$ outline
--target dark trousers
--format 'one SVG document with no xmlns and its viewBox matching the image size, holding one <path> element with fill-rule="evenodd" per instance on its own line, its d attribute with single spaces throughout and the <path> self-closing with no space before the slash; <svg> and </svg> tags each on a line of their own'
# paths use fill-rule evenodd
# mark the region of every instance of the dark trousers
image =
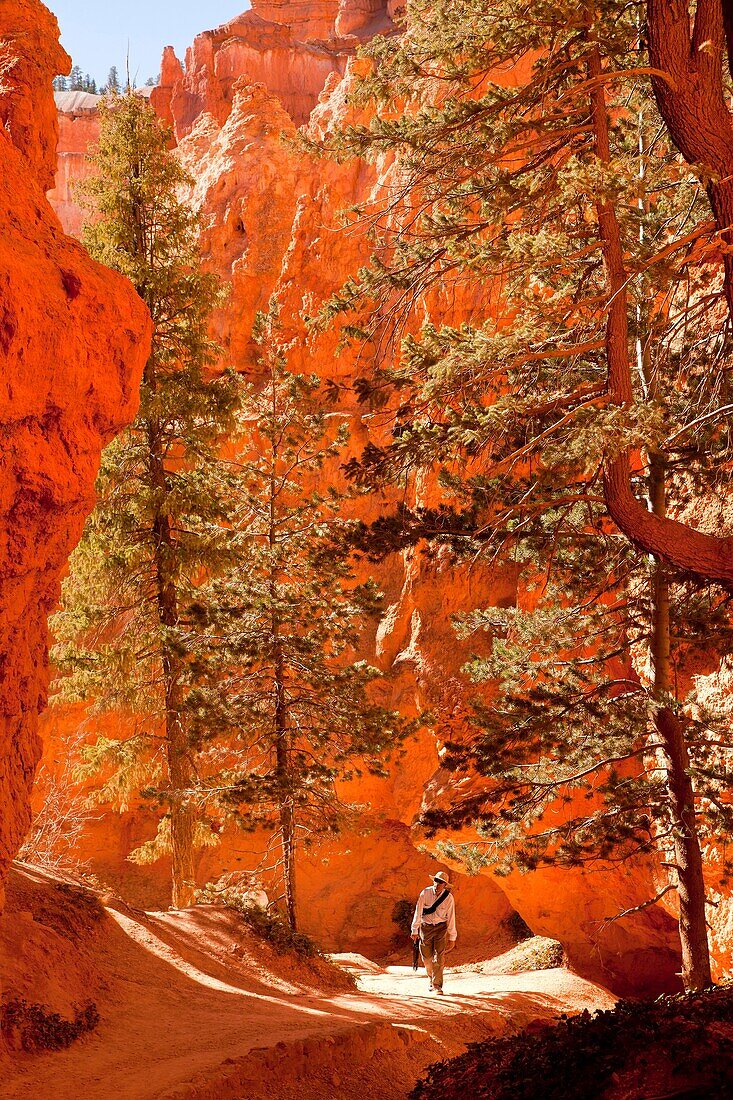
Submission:
<svg viewBox="0 0 733 1100">
<path fill-rule="evenodd" d="M 429 978 L 436 989 L 442 989 L 443 983 L 444 959 L 447 931 L 447 921 L 436 924 L 430 924 L 422 923 L 420 927 L 420 952 Z"/>
</svg>

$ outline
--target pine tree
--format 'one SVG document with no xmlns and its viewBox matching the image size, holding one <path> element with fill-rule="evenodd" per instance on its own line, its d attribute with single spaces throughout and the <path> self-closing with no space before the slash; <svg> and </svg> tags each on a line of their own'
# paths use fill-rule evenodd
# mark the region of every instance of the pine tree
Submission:
<svg viewBox="0 0 733 1100">
<path fill-rule="evenodd" d="M 104 90 L 107 94 L 116 95 L 121 92 L 121 87 L 117 67 L 113 65 L 109 71 L 106 84 Z"/>
<path fill-rule="evenodd" d="M 528 19 L 526 0 L 506 0 L 486 11 L 474 0 L 435 4 L 414 0 L 407 6 L 409 30 L 395 49 L 395 39 L 377 40 L 369 51 L 375 67 L 355 97 L 356 104 L 377 100 L 378 116 L 370 128 L 350 126 L 333 147 L 368 154 L 399 151 L 402 168 L 391 207 L 378 218 L 370 211 L 380 243 L 378 261 L 349 282 L 332 304 L 331 313 L 371 299 L 376 303 L 372 318 L 383 324 L 436 287 L 459 287 L 469 271 L 503 307 L 494 324 L 424 330 L 423 339 L 404 347 L 404 372 L 390 380 L 402 384 L 419 374 L 429 394 L 464 399 L 528 382 L 537 374 L 557 389 L 551 409 L 528 402 L 521 422 L 499 424 L 500 433 L 514 426 L 521 441 L 504 464 L 531 459 L 551 436 L 592 420 L 602 488 L 610 515 L 629 538 L 677 567 L 726 585 L 733 581 L 733 537 L 725 531 L 707 532 L 672 516 L 657 517 L 632 493 L 631 443 L 643 445 L 651 425 L 638 419 L 633 360 L 635 285 L 644 273 L 660 274 L 686 250 L 710 244 L 711 223 L 699 214 L 691 227 L 680 213 L 661 235 L 639 237 L 638 181 L 624 149 L 635 119 L 627 117 L 628 97 L 645 97 L 647 117 L 653 115 L 648 68 L 638 10 L 618 2 L 583 8 L 555 1 Z M 436 453 L 468 442 L 477 450 L 493 432 L 496 409 L 482 421 L 474 414 L 433 426 L 428 440 L 410 433 L 392 453 L 393 467 L 429 444 Z M 677 160 L 677 183 L 704 197 L 698 178 Z M 665 129 L 654 107 L 659 133 L 654 146 L 660 152 Z M 674 184 L 671 177 L 662 188 L 662 202 Z M 728 405 L 720 403 L 717 416 L 723 421 Z"/>
<path fill-rule="evenodd" d="M 733 73 L 733 12 L 726 0 L 699 0 L 694 5 L 685 0 L 647 0 L 645 8 L 651 78 L 656 100 L 671 139 L 704 186 L 719 236 L 724 245 L 721 250 L 724 273 L 723 287 L 729 314 L 733 318 L 733 228 L 733 123 L 728 82 Z M 728 73 L 723 72 L 726 59 Z"/>
<path fill-rule="evenodd" d="M 465 637 L 488 631 L 492 641 L 490 657 L 475 657 L 465 669 L 473 683 L 491 683 L 491 696 L 474 698 L 471 742 L 447 740 L 445 766 L 462 772 L 469 767 L 487 780 L 466 803 L 458 799 L 449 811 L 426 813 L 424 823 L 431 832 L 473 821 L 486 844 L 464 850 L 470 862 L 478 855 L 504 873 L 514 867 L 527 871 L 544 864 L 571 866 L 622 861 L 643 853 L 656 853 L 659 864 L 669 870 L 668 882 L 640 908 L 654 904 L 672 890 L 679 891 L 683 970 L 687 984 L 710 984 L 701 841 L 716 845 L 729 834 L 733 821 L 729 800 L 733 760 L 729 706 L 719 692 L 706 695 L 705 681 L 686 675 L 685 669 L 725 659 L 732 646 L 730 595 L 713 587 L 702 587 L 637 554 L 620 534 L 589 527 L 587 513 L 568 514 L 565 536 L 555 541 L 552 565 L 528 595 L 538 602 L 529 610 L 491 608 L 474 612 L 460 624 Z M 730 874 L 730 861 L 723 861 L 725 875 Z"/>
<path fill-rule="evenodd" d="M 343 516 L 345 496 L 328 485 L 346 441 L 346 429 L 324 411 L 322 387 L 317 378 L 288 373 L 285 349 L 279 341 L 276 313 L 260 318 L 255 334 L 262 350 L 260 375 L 244 409 L 246 446 L 238 469 L 231 572 L 213 582 L 214 593 L 207 612 L 212 678 L 223 700 L 220 730 L 228 723 L 235 735 L 231 749 L 223 750 L 228 763 L 208 783 L 245 829 L 268 825 L 280 850 L 279 864 L 288 923 L 294 932 L 298 922 L 296 875 L 297 850 L 323 833 L 337 830 L 349 808 L 341 805 L 335 785 L 364 767 L 376 774 L 385 774 L 380 755 L 396 746 L 414 726 L 370 697 L 379 672 L 356 657 L 361 631 L 379 607 L 374 583 L 356 584 L 343 541 L 350 524 Z"/>
<path fill-rule="evenodd" d="M 71 71 L 69 79 L 69 90 L 76 91 L 84 90 L 84 76 L 80 66 L 74 65 Z"/>
<path fill-rule="evenodd" d="M 134 424 L 104 452 L 97 488 L 99 500 L 71 562 L 61 610 L 52 624 L 58 642 L 53 657 L 62 675 L 57 682 L 57 701 L 82 700 L 88 704 L 88 724 L 98 735 L 86 752 L 91 772 L 104 774 L 98 797 L 124 808 L 140 793 L 161 809 L 158 836 L 132 856 L 147 861 L 170 851 L 172 858 L 172 901 L 177 908 L 190 904 L 194 896 L 194 846 L 212 839 L 195 801 L 198 750 L 209 735 L 218 700 L 199 690 L 197 678 L 197 634 L 192 625 L 192 605 L 201 605 L 201 585 L 225 561 L 230 490 L 227 465 L 219 459 L 220 442 L 233 425 L 240 388 L 233 376 L 210 374 L 217 351 L 208 337 L 208 317 L 218 292 L 215 277 L 201 273 L 197 252 L 197 220 L 178 195 L 188 178 L 168 148 L 168 135 L 145 100 L 130 93 L 101 108 L 99 148 L 92 161 L 96 172 L 85 188 L 94 217 L 84 236 L 92 256 L 127 275 L 153 315 L 154 343 L 143 376 L 140 410 Z M 113 720 L 122 733 L 110 738 L 107 731 Z"/>
<path fill-rule="evenodd" d="M 508 0 L 487 7 L 474 0 L 412 0 L 404 38 L 378 41 L 369 49 L 373 66 L 355 100 L 376 103 L 377 117 L 370 127 L 351 127 L 331 145 L 338 153 L 397 153 L 401 161 L 393 203 L 375 223 L 375 258 L 332 302 L 327 315 L 357 309 L 356 335 L 393 323 L 417 303 L 430 309 L 433 293 L 474 288 L 470 324 L 429 325 L 403 341 L 400 363 L 364 390 L 369 401 L 400 400 L 400 430 L 390 446 L 369 448 L 351 473 L 371 485 L 433 464 L 453 502 L 453 512 L 412 513 L 375 530 L 377 551 L 425 538 L 506 555 L 547 576 L 559 617 L 575 604 L 577 571 L 592 563 L 583 547 L 592 534 L 601 549 L 619 532 L 656 555 L 642 582 L 643 560 L 625 539 L 635 569 L 624 568 L 619 588 L 646 589 L 646 617 L 640 631 L 651 651 L 655 674 L 648 691 L 632 690 L 626 702 L 637 714 L 624 748 L 642 759 L 650 714 L 665 762 L 658 771 L 662 789 L 649 830 L 671 826 L 680 896 L 684 979 L 690 988 L 709 983 L 702 863 L 685 757 L 697 735 L 669 688 L 668 587 L 681 584 L 680 567 L 698 578 L 697 587 L 733 580 L 731 536 L 722 518 L 713 534 L 694 526 L 690 501 L 698 494 L 726 494 L 730 472 L 714 460 L 729 452 L 730 381 L 714 311 L 715 289 L 704 270 L 691 288 L 689 258 L 710 239 L 700 184 L 670 148 L 652 97 L 638 11 L 620 2 L 581 8 L 561 0 L 539 6 Z M 551 731 L 538 705 L 531 722 L 500 723 L 510 748 L 505 758 L 492 731 L 483 754 L 497 776 L 540 745 L 551 753 Z M 583 769 L 581 746 L 597 761 L 608 757 L 578 719 L 572 732 L 557 738 Z M 589 609 L 610 590 L 592 581 L 578 607 Z M 618 660 L 636 633 L 623 617 L 618 626 Z M 555 662 L 568 633 L 547 628 Z M 694 351 L 701 334 L 715 354 L 709 360 Z M 725 606 L 725 594 L 711 587 L 708 605 Z M 724 791 L 728 784 L 726 758 L 714 777 Z M 612 794 L 618 805 L 628 787 L 614 781 Z M 591 658 L 587 648 L 575 659 L 576 673 Z M 623 837 L 610 831 L 605 854 Z M 508 678 L 513 708 L 521 703 Z M 593 841 L 601 844 L 606 814 Z M 713 799 L 714 783 L 699 795 Z"/>
</svg>

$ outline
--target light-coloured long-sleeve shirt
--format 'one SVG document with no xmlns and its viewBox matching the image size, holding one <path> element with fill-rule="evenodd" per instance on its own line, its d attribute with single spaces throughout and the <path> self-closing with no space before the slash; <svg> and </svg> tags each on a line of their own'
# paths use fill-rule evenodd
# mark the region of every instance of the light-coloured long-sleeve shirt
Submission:
<svg viewBox="0 0 733 1100">
<path fill-rule="evenodd" d="M 425 888 L 419 895 L 411 927 L 411 935 L 418 935 L 421 923 L 432 924 L 447 922 L 447 938 L 454 942 L 457 938 L 455 911 L 455 901 L 451 891 L 432 914 L 424 914 L 424 909 L 429 908 L 444 891 L 442 887 L 437 888 L 432 885 Z"/>
</svg>

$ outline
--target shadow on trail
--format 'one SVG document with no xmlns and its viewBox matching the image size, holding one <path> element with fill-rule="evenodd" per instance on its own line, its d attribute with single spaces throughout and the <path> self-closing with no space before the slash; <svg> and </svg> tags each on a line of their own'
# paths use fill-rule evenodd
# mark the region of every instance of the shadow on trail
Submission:
<svg viewBox="0 0 733 1100">
<path fill-rule="evenodd" d="M 329 967 L 318 973 L 291 956 L 283 957 L 244 930 L 238 915 L 213 905 L 172 913 L 147 914 L 118 903 L 104 910 L 99 903 L 84 926 L 69 919 L 59 924 L 57 888 L 26 876 L 21 908 L 32 911 L 32 923 L 19 911 L 17 947 L 30 943 L 28 929 L 35 930 L 33 944 L 47 943 L 47 960 L 54 958 L 54 981 L 71 983 L 81 964 L 91 977 L 85 995 L 96 1004 L 101 1018 L 97 1030 L 64 1051 L 17 1056 L 3 1077 L 3 1097 L 12 1100 L 51 1096 L 56 1100 L 110 1100 L 152 1100 L 167 1095 L 186 1096 L 189 1081 L 217 1081 L 233 1067 L 287 1048 L 295 1059 L 305 1057 L 299 1047 L 323 1043 L 348 1053 L 352 1048 L 377 1071 L 382 1043 L 393 1053 L 384 1056 L 411 1059 L 420 1042 L 426 1059 L 442 1052 L 448 1040 L 458 1050 L 473 1031 L 506 1030 L 508 1018 L 519 1027 L 534 1020 L 589 1007 L 607 1007 L 605 991 L 565 971 L 501 978 L 447 973 L 445 998 L 428 993 L 426 978 L 405 967 L 378 968 L 364 959 L 357 990 Z M 24 965 L 41 970 L 45 960 L 24 958 Z"/>
</svg>

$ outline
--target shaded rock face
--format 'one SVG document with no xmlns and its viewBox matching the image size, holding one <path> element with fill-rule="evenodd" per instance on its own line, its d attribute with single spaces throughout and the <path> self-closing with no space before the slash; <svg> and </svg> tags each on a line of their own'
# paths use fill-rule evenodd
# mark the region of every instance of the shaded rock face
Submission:
<svg viewBox="0 0 733 1100">
<path fill-rule="evenodd" d="M 360 62 L 351 59 L 357 38 L 386 23 L 395 7 L 369 0 L 324 0 L 320 3 L 258 2 L 250 13 L 196 39 L 183 68 L 170 49 L 164 54 L 161 83 L 150 100 L 175 131 L 179 156 L 195 181 L 190 200 L 202 217 L 202 249 L 206 263 L 231 290 L 213 321 L 227 361 L 246 373 L 256 366 L 251 334 L 254 315 L 277 296 L 292 369 L 348 385 L 384 364 L 390 348 L 373 346 L 340 349 L 340 328 L 313 329 L 307 321 L 364 261 L 368 248 L 362 225 L 343 228 L 340 212 L 358 203 L 383 204 L 396 169 L 388 156 L 373 163 L 315 161 L 292 142 L 303 120 L 317 134 L 355 116 L 346 99 Z M 440 769 L 440 728 L 410 743 L 387 779 L 367 779 L 344 791 L 345 798 L 372 806 L 362 828 L 306 857 L 300 890 L 305 927 L 331 949 L 386 953 L 395 932 L 390 904 L 411 897 L 435 863 L 414 848 L 419 843 L 435 848 L 437 838 L 421 837 L 413 824 L 420 810 L 466 795 L 471 780 Z M 655 867 L 642 863 L 591 870 L 555 870 L 497 880 L 488 874 L 471 880 L 457 873 L 459 922 L 476 946 L 493 942 L 517 911 L 535 933 L 559 939 L 580 971 L 624 993 L 655 993 L 677 987 L 679 963 L 674 915 L 658 906 L 611 925 L 605 919 L 640 904 L 657 892 Z M 453 616 L 480 606 L 510 606 L 521 598 L 513 565 L 457 564 L 446 550 L 429 557 L 411 550 L 371 569 L 386 597 L 383 618 L 364 639 L 365 656 L 391 674 L 390 696 L 384 701 L 410 714 L 423 705 L 460 719 L 466 694 L 460 668 L 480 643 L 459 644 L 452 626 Z M 141 870 L 124 861 L 129 849 L 152 834 L 152 823 L 142 813 L 117 820 L 110 815 L 88 832 L 86 856 L 140 904 L 165 902 L 165 866 Z M 360 453 L 367 442 L 383 443 L 389 428 L 385 417 L 357 404 L 351 389 L 344 388 L 333 412 L 349 419 L 353 453 Z M 253 838 L 226 833 L 220 846 L 201 854 L 199 882 L 252 866 Z M 360 503 L 360 518 L 370 522 L 406 491 L 410 503 L 435 505 L 441 494 L 432 476 L 423 475 L 391 497 L 371 496 Z M 436 290 L 432 313 L 452 323 L 485 306 L 483 287 Z M 62 713 L 45 717 L 50 754 L 72 726 Z M 78 144 L 66 152 L 84 152 L 87 136 L 76 120 L 61 120 Z M 75 210 L 57 197 L 57 210 L 73 229 Z M 65 180 L 77 169 L 68 161 Z"/>
<path fill-rule="evenodd" d="M 46 617 L 57 601 L 59 578 L 93 503 L 93 487 L 101 449 L 135 413 L 140 375 L 148 353 L 151 331 L 148 313 L 127 282 L 92 261 L 78 243 L 65 235 L 44 194 L 53 179 L 57 125 L 51 82 L 54 75 L 68 70 L 71 61 L 59 46 L 57 21 L 38 0 L 6 0 L 0 7 L 0 164 L 0 558 L 0 799 L 0 884 L 30 821 L 30 791 L 40 751 L 36 720 L 45 703 L 47 676 Z"/>
</svg>

